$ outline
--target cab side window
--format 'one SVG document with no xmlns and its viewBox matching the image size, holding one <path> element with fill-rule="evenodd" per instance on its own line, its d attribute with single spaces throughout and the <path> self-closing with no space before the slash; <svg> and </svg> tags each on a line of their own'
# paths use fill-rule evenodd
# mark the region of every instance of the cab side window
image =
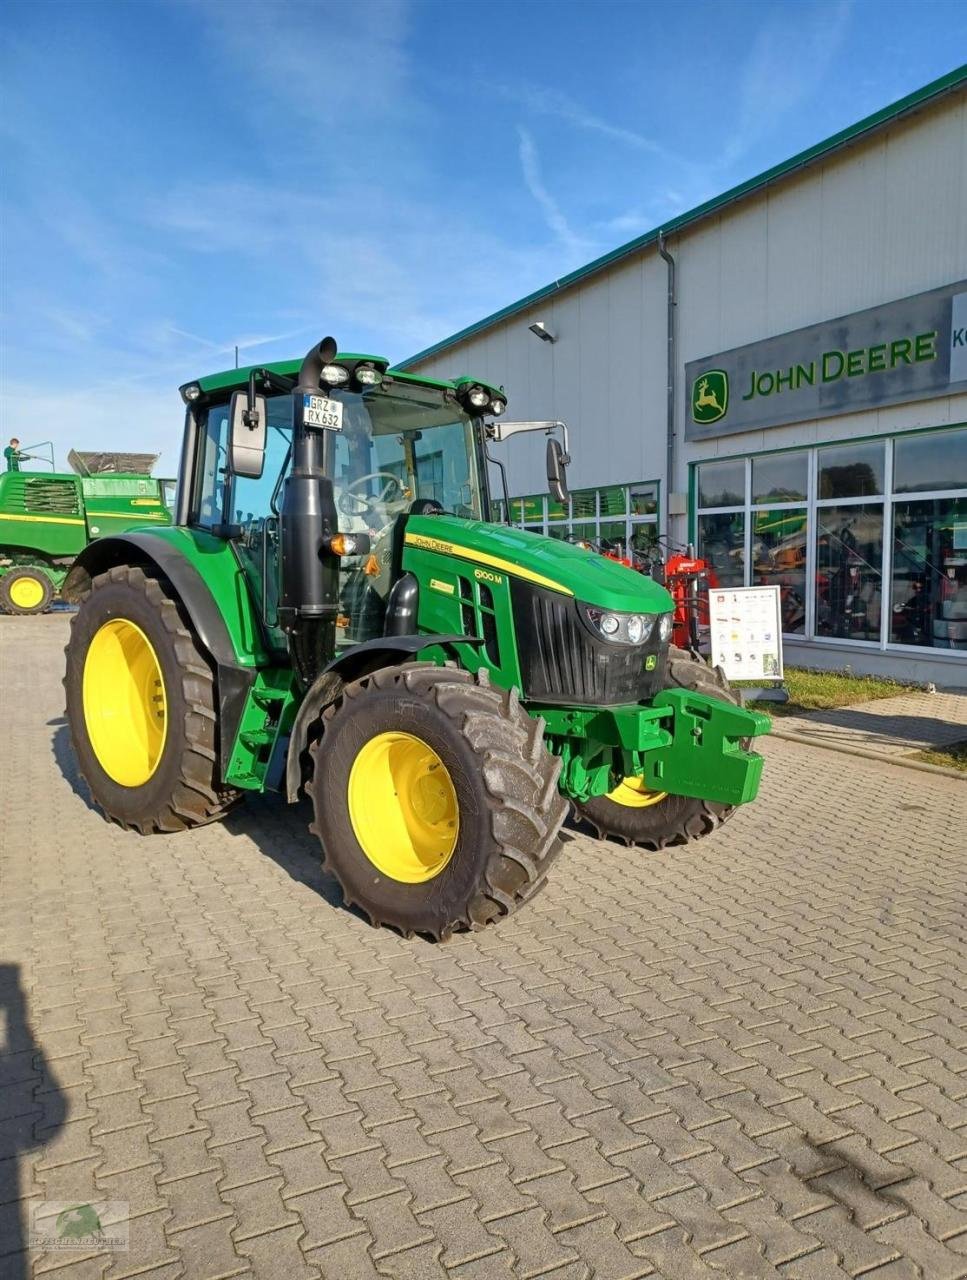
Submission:
<svg viewBox="0 0 967 1280">
<path fill-rule="evenodd" d="M 228 404 L 209 407 L 199 425 L 199 439 L 196 470 L 194 499 L 192 506 L 196 523 L 204 528 L 212 529 L 221 524 L 225 484 L 227 480 L 227 450 L 229 423 Z"/>
</svg>

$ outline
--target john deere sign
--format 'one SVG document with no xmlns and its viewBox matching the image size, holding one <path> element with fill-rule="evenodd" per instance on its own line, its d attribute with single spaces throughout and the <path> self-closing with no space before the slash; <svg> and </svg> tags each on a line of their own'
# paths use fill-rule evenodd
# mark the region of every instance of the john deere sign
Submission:
<svg viewBox="0 0 967 1280">
<path fill-rule="evenodd" d="M 967 280 L 962 282 L 686 364 L 689 403 L 684 437 L 695 440 L 857 411 L 871 407 L 933 397 L 967 389 Z"/>
</svg>

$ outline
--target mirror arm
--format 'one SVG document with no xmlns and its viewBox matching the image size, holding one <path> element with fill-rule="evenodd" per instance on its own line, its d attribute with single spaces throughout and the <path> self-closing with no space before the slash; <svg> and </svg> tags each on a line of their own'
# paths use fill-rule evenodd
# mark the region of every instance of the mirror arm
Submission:
<svg viewBox="0 0 967 1280">
<path fill-rule="evenodd" d="M 260 382 L 263 390 L 269 389 L 282 394 L 291 393 L 296 385 L 296 380 L 291 378 L 276 374 L 266 368 L 251 368 L 247 388 L 247 404 L 244 422 L 246 426 L 253 427 L 257 425 L 256 410 L 256 383 Z"/>
<path fill-rule="evenodd" d="M 509 505 L 510 499 L 505 465 L 503 461 L 491 455 L 489 447 L 490 440 L 485 438 L 484 447 L 484 453 L 486 460 L 496 466 L 500 473 L 504 497 L 504 523 L 510 524 L 509 515 Z"/>
</svg>

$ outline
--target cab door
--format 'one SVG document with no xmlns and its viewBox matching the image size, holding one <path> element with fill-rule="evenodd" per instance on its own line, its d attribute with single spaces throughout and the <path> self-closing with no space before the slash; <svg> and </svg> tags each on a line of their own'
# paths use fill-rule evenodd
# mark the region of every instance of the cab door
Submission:
<svg viewBox="0 0 967 1280">
<path fill-rule="evenodd" d="M 284 481 L 291 465 L 292 395 L 280 395 L 267 399 L 268 422 L 263 470 L 258 479 L 232 475 L 229 466 L 230 420 L 229 402 L 209 407 L 199 425 L 194 512 L 194 523 L 231 541 L 265 629 L 266 642 L 281 653 L 286 650 L 286 637 L 277 624 L 280 580 L 279 507 Z"/>
</svg>

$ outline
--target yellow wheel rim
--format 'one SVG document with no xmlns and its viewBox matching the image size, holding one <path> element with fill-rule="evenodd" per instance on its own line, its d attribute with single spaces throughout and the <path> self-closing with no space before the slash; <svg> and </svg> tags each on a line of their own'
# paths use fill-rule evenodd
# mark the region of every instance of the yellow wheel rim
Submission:
<svg viewBox="0 0 967 1280">
<path fill-rule="evenodd" d="M 433 879 L 448 865 L 456 846 L 459 830 L 459 814 L 457 798 L 449 772 L 436 752 L 421 739 L 404 732 L 388 732 L 376 735 L 364 745 L 353 764 L 348 781 L 348 801 L 351 826 L 366 857 L 380 872 L 397 881 L 414 884 Z"/>
<path fill-rule="evenodd" d="M 22 609 L 33 609 L 39 606 L 44 598 L 45 592 L 43 583 L 36 578 L 28 576 L 20 576 L 10 585 L 9 596 L 15 606 Z"/>
<path fill-rule="evenodd" d="M 166 742 L 167 708 L 164 682 L 156 652 L 144 632 L 128 619 L 116 619 L 102 625 L 91 641 L 84 664 L 82 696 L 85 724 L 90 742 L 99 763 L 110 779 L 123 786 L 136 787 L 146 784 L 157 769 Z"/>
<path fill-rule="evenodd" d="M 661 791 L 652 791 L 645 787 L 643 780 L 638 777 L 625 777 L 612 792 L 608 793 L 608 798 L 616 803 L 627 807 L 636 808 L 648 807 L 657 804 L 665 798 L 668 793 Z"/>
</svg>

